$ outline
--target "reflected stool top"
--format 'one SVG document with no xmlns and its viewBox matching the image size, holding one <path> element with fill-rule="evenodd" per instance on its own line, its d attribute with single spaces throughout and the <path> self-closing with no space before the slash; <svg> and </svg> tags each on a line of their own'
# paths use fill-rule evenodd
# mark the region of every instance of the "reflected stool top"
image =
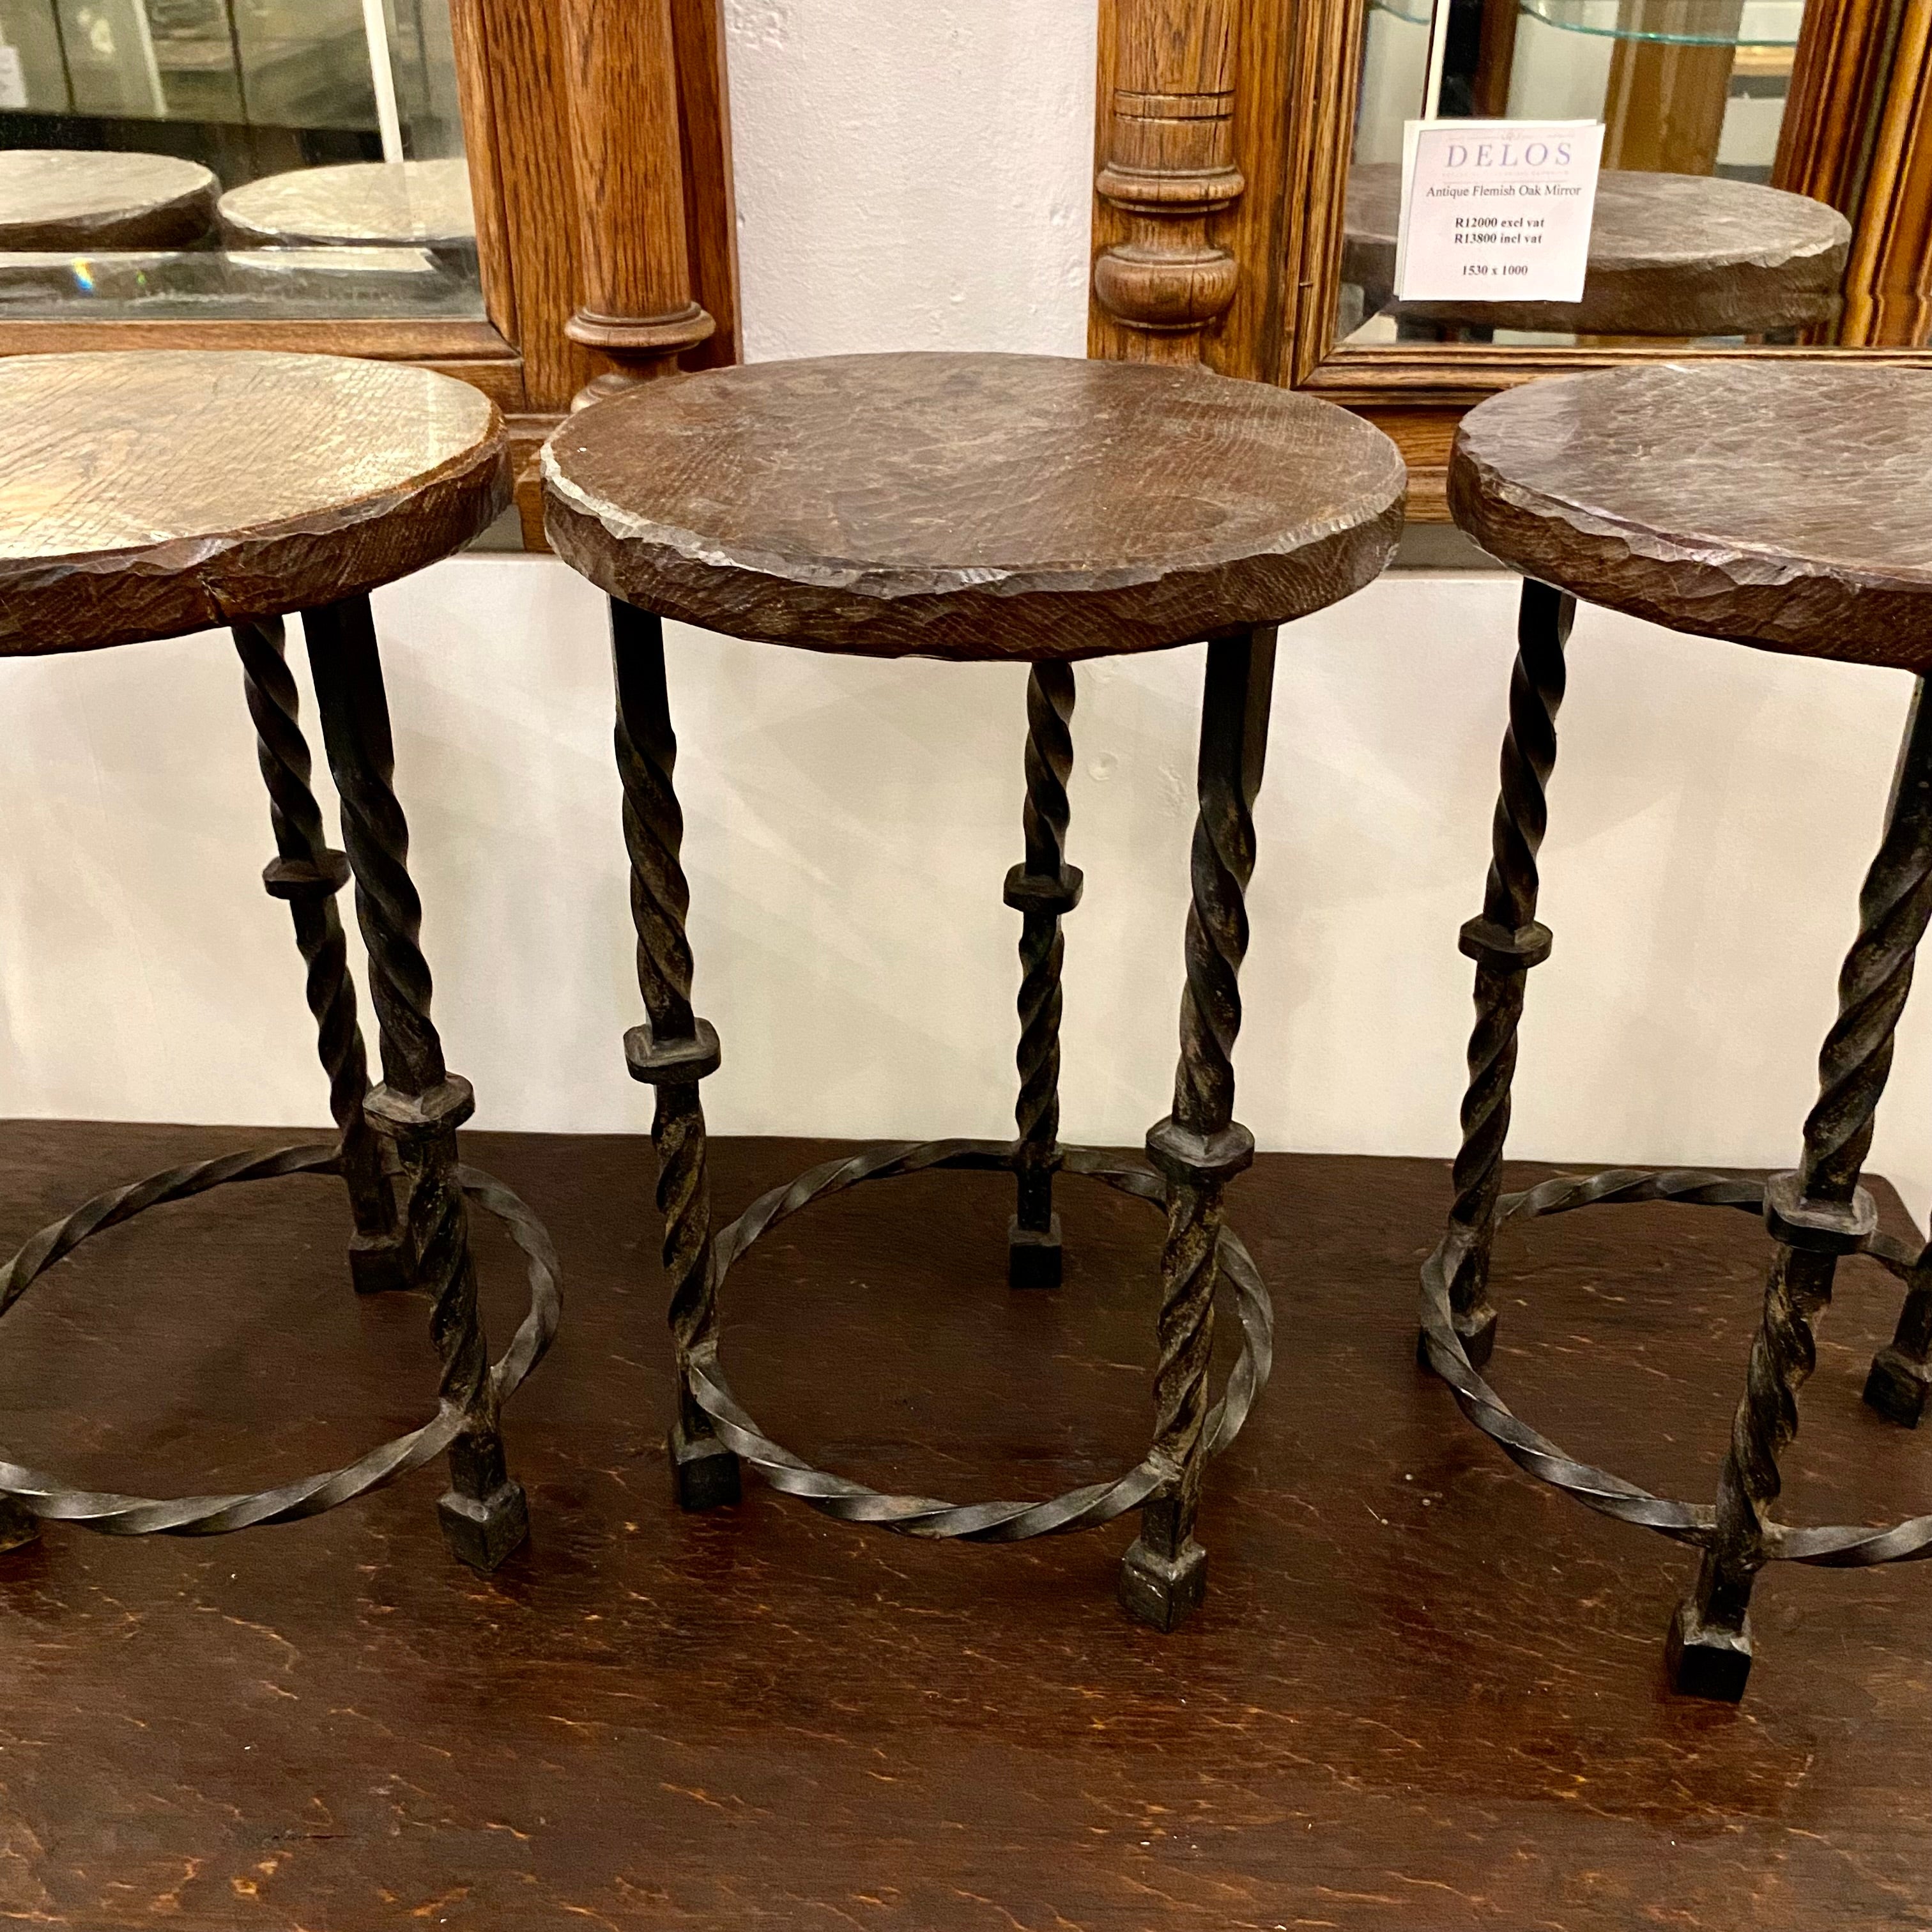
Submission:
<svg viewBox="0 0 1932 1932">
<path fill-rule="evenodd" d="M 1792 654 L 1932 670 L 1932 373 L 1898 367 L 1741 359 L 1654 364 L 1534 382 L 1490 398 L 1464 417 L 1451 456 L 1448 496 L 1455 520 L 1486 550 L 1515 569 L 1591 601 L 1675 628 Z"/>
<path fill-rule="evenodd" d="M 320 246 L 395 244 L 446 247 L 475 242 L 476 230 L 467 164 L 460 157 L 421 161 L 359 163 L 287 172 L 263 178 L 231 190 L 220 198 L 220 212 L 225 231 L 238 244 Z"/>
<path fill-rule="evenodd" d="M 542 458 L 547 532 L 557 552 L 606 592 L 658 614 L 740 637 L 840 652 L 958 658 L 1064 658 L 1162 647 L 1240 628 L 1287 620 L 1340 600 L 1378 574 L 1400 532 L 1406 474 L 1394 445 L 1361 419 L 1310 397 L 1186 368 L 1027 356 L 907 353 L 752 364 L 656 382 L 582 410 L 554 434 Z"/>
<path fill-rule="evenodd" d="M 1805 196 L 1730 178 L 1605 170 L 1599 176 L 1583 298 L 1575 304 L 1540 302 L 1400 303 L 1402 317 L 1524 330 L 1613 334 L 1691 336 L 1762 333 L 1828 320 L 1834 314 L 1851 236 L 1848 222 L 1836 209 Z M 1343 277 L 1386 306 L 1394 288 L 1401 178 L 1400 164 L 1381 162 L 1353 166 L 1347 184 Z"/>
<path fill-rule="evenodd" d="M 463 546 L 507 506 L 510 482 L 504 429 L 494 404 L 465 382 L 404 365 L 261 352 L 158 351 L 14 357 L 0 366 L 0 656 L 76 650 L 167 636 L 326 603 L 404 577 Z"/>
<path fill-rule="evenodd" d="M 0 250 L 26 252 L 175 248 L 200 240 L 212 226 L 220 185 L 206 167 L 163 154 L 72 150 L 0 149 Z"/>
</svg>

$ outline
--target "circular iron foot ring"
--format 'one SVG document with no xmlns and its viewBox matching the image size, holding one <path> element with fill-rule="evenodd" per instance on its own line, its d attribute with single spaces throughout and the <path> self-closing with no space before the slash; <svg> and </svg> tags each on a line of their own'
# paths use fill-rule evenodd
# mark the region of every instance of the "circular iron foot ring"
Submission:
<svg viewBox="0 0 1932 1932">
<path fill-rule="evenodd" d="M 712 1420 L 720 1439 L 778 1489 L 834 1517 L 927 1538 L 1007 1543 L 1098 1526 L 1142 1504 L 1168 1473 L 1150 1456 L 1115 1479 L 1081 1487 L 1047 1501 L 956 1504 L 926 1497 L 886 1494 L 812 1466 L 767 1437 L 734 1397 L 718 1365 L 715 1346 L 689 1357 L 686 1365 L 693 1398 Z M 762 1196 L 718 1235 L 714 1250 L 717 1282 L 757 1239 L 807 1204 L 862 1182 L 937 1169 L 1014 1172 L 1017 1163 L 1012 1142 L 950 1140 L 882 1144 L 851 1156 L 826 1162 Z M 1217 1250 L 1221 1281 L 1230 1288 L 1243 1340 L 1225 1392 L 1204 1423 L 1209 1456 L 1217 1454 L 1234 1440 L 1271 1372 L 1274 1316 L 1266 1289 L 1245 1245 L 1224 1227 Z M 1088 1149 L 1060 1149 L 1059 1171 L 1092 1178 L 1122 1192 L 1164 1207 L 1166 1184 L 1152 1171 Z"/>
<path fill-rule="evenodd" d="M 1472 1364 L 1452 1325 L 1449 1286 L 1473 1243 L 1468 1231 L 1452 1226 L 1423 1268 L 1421 1337 L 1429 1365 L 1450 1387 L 1463 1414 L 1526 1472 L 1602 1514 L 1702 1548 L 1715 1537 L 1714 1506 L 1660 1498 L 1604 1470 L 1580 1462 L 1516 1417 Z M 1558 1177 L 1500 1201 L 1498 1221 L 1526 1220 L 1592 1205 L 1646 1202 L 1724 1207 L 1762 1216 L 1764 1181 L 1700 1171 L 1614 1168 L 1586 1177 Z M 1932 1514 L 1882 1527 L 1767 1526 L 1768 1558 L 1828 1567 L 1857 1568 L 1932 1557 Z M 1860 1250 L 1902 1277 L 1911 1272 L 1918 1251 L 1881 1234 Z"/>
<path fill-rule="evenodd" d="M 464 1406 L 446 1400 L 430 1422 L 374 1450 L 347 1466 L 250 1494 L 155 1498 L 70 1489 L 49 1476 L 0 1457 L 0 1490 L 37 1516 L 111 1534 L 209 1535 L 314 1516 L 383 1485 L 430 1461 L 452 1443 L 464 1425 Z M 0 1270 L 0 1316 L 4 1313 L 34 1280 L 93 1235 L 166 1202 L 183 1199 L 228 1184 L 337 1172 L 338 1146 L 331 1141 L 229 1156 L 165 1170 L 136 1184 L 100 1194 L 32 1238 Z M 501 1220 L 527 1262 L 531 1305 L 506 1351 L 488 1372 L 498 1401 L 506 1400 L 538 1364 L 554 1335 L 560 1310 L 560 1270 L 553 1244 L 542 1224 L 509 1189 L 479 1170 L 463 1165 L 456 1172 L 466 1196 Z"/>
</svg>

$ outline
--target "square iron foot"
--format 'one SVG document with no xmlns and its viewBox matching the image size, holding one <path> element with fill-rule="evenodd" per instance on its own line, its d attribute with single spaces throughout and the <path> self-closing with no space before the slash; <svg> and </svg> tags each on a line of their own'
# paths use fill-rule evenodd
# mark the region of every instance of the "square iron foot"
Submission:
<svg viewBox="0 0 1932 1932">
<path fill-rule="evenodd" d="M 715 1437 L 691 1438 L 680 1420 L 671 1430 L 667 1438 L 676 1498 L 679 1507 L 687 1512 L 698 1512 L 736 1504 L 741 1500 L 740 1473 L 738 1457 Z"/>
<path fill-rule="evenodd" d="M 1198 1606 L 1205 1592 L 1207 1554 L 1204 1547 L 1190 1538 L 1184 1544 L 1180 1556 L 1171 1559 L 1159 1555 L 1142 1538 L 1136 1540 L 1123 1558 L 1119 1579 L 1119 1599 L 1128 1614 L 1165 1632 L 1172 1631 Z"/>
<path fill-rule="evenodd" d="M 1666 1667 L 1670 1688 L 1679 1695 L 1732 1702 L 1742 1700 L 1754 1657 L 1748 1617 L 1742 1632 L 1732 1633 L 1706 1626 L 1701 1619 L 1694 1599 L 1688 1598 L 1681 1603 L 1672 1622 L 1666 1641 Z"/>
<path fill-rule="evenodd" d="M 446 1492 L 438 1502 L 438 1514 L 445 1540 L 452 1552 L 466 1564 L 486 1574 L 494 1570 L 527 1537 L 529 1525 L 527 1502 L 523 1487 L 514 1480 L 506 1480 L 488 1497 L 480 1500 L 463 1496 L 453 1490 Z"/>
<path fill-rule="evenodd" d="M 0 1496 L 0 1553 L 16 1549 L 38 1539 L 40 1531 L 40 1519 L 21 1501 L 12 1496 Z"/>
<path fill-rule="evenodd" d="M 1061 1223 L 1058 1213 L 1051 1215 L 1048 1228 L 1043 1230 L 1023 1228 L 1016 1216 L 1009 1219 L 1009 1286 L 1016 1289 L 1052 1288 L 1061 1286 L 1063 1278 Z"/>
<path fill-rule="evenodd" d="M 358 1294 L 370 1294 L 411 1288 L 414 1286 L 403 1237 L 356 1234 L 351 1237 L 349 1249 L 349 1264 L 353 1286 Z"/>
<path fill-rule="evenodd" d="M 1862 1394 L 1865 1404 L 1897 1424 L 1910 1428 L 1916 1427 L 1922 1419 L 1932 1378 L 1932 1366 L 1916 1361 L 1894 1346 L 1888 1345 L 1875 1356 Z"/>
</svg>

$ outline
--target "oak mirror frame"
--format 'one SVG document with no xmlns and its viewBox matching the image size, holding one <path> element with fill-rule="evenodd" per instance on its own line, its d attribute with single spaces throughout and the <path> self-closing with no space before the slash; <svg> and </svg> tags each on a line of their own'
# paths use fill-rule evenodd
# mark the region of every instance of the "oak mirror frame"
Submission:
<svg viewBox="0 0 1932 1932">
<path fill-rule="evenodd" d="M 1484 330 L 1402 330 L 1451 339 L 1341 341 L 1346 183 L 1357 130 L 1368 0 L 1100 0 L 1090 354 L 1128 359 L 1202 362 L 1227 374 L 1306 389 L 1369 416 L 1395 439 L 1410 465 L 1412 519 L 1446 521 L 1446 462 L 1460 415 L 1490 394 L 1544 374 L 1634 362 L 1705 357 L 1874 358 L 1932 368 L 1932 9 L 1924 0 L 1804 0 L 1772 182 L 1841 210 L 1851 226 L 1841 304 L 1834 322 L 1794 331 L 1789 342 L 1588 337 L 1496 342 L 1462 339 Z M 1669 0 L 1622 0 L 1626 8 Z"/>
<path fill-rule="evenodd" d="M 252 348 L 332 353 L 406 362 L 461 378 L 487 394 L 505 414 L 519 458 L 518 500 L 526 542 L 541 544 L 541 520 L 530 466 L 540 442 L 584 391 L 739 360 L 740 336 L 722 0 L 446 0 L 476 227 L 482 316 L 332 315 L 155 318 L 75 314 L 0 320 L 0 356 L 136 348 Z"/>
</svg>

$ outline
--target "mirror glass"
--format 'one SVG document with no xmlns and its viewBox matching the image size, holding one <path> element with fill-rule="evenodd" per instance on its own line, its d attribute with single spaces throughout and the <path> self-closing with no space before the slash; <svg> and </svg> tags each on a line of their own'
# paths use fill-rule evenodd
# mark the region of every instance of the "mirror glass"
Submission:
<svg viewBox="0 0 1932 1932">
<path fill-rule="evenodd" d="M 1600 346 L 1630 343 L 1789 344 L 1840 340 L 1852 234 L 1844 212 L 1792 187 L 1818 164 L 1806 130 L 1786 124 L 1802 38 L 1832 27 L 1831 0 L 1369 0 L 1360 50 L 1360 88 L 1348 172 L 1337 340 L 1354 345 L 1438 342 Z M 1430 117 L 1601 121 L 1606 134 L 1582 302 L 1403 304 L 1393 293 L 1404 122 Z M 1872 130 L 1851 125 L 1834 137 L 1856 149 Z"/>
<path fill-rule="evenodd" d="M 448 0 L 0 0 L 0 318 L 481 317 L 483 314 Z"/>
</svg>

